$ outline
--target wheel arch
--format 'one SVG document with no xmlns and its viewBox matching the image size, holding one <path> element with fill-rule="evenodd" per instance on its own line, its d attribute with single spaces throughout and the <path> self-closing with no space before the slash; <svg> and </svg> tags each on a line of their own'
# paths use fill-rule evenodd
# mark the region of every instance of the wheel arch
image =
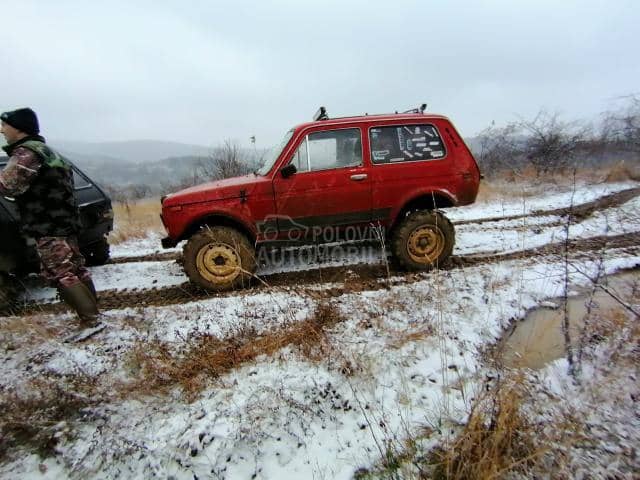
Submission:
<svg viewBox="0 0 640 480">
<path fill-rule="evenodd" d="M 433 210 L 452 207 L 456 205 L 456 200 L 450 193 L 441 191 L 431 191 L 415 196 L 405 202 L 403 206 L 399 209 L 397 214 L 393 218 L 389 231 L 391 235 L 401 221 L 403 219 L 412 212 L 420 210 Z"/>
<path fill-rule="evenodd" d="M 224 226 L 234 228 L 247 236 L 251 243 L 255 244 L 256 236 L 252 230 L 243 222 L 233 217 L 222 214 L 212 214 L 198 219 L 190 224 L 179 237 L 178 241 L 186 240 L 192 236 L 205 226 Z"/>
</svg>

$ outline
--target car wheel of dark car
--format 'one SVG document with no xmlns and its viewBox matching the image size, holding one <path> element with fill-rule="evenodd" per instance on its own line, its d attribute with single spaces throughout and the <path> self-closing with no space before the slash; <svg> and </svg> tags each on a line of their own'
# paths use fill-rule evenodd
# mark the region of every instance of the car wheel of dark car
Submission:
<svg viewBox="0 0 640 480">
<path fill-rule="evenodd" d="M 104 237 L 98 241 L 85 246 L 81 251 L 85 258 L 87 266 L 96 266 L 103 265 L 110 259 L 110 247 L 106 237 Z"/>
<path fill-rule="evenodd" d="M 256 268 L 255 248 L 246 236 L 234 228 L 222 226 L 214 226 L 204 228 L 190 238 L 184 248 L 184 269 L 192 282 L 208 290 L 219 291 L 248 286 Z"/>
<path fill-rule="evenodd" d="M 400 263 L 409 270 L 425 270 L 442 265 L 451 254 L 453 249 L 455 238 L 454 228 L 450 221 L 438 211 L 416 211 L 404 218 L 393 234 L 391 244 L 393 253 Z"/>
</svg>

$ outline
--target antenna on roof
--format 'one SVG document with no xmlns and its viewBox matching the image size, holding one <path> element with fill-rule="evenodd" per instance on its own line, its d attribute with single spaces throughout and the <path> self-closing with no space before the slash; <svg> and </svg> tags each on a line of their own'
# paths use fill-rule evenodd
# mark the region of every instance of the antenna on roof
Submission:
<svg viewBox="0 0 640 480">
<path fill-rule="evenodd" d="M 403 112 L 404 113 L 416 113 L 423 114 L 427 107 L 427 105 L 428 104 L 424 103 L 419 106 L 419 107 L 408 110 Z"/>
<path fill-rule="evenodd" d="M 323 120 L 327 120 L 329 119 L 328 115 L 324 106 L 321 106 L 318 110 L 313 117 L 314 122 L 315 121 Z"/>
</svg>

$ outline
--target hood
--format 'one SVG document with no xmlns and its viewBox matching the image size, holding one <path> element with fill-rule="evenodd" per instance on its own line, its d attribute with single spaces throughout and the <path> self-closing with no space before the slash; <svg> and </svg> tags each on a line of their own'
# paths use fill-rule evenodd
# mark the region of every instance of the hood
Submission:
<svg viewBox="0 0 640 480">
<path fill-rule="evenodd" d="M 168 195 L 164 199 L 163 206 L 181 205 L 228 199 L 233 198 L 240 198 L 241 194 L 240 192 L 244 190 L 244 195 L 249 195 L 256 184 L 262 178 L 252 174 L 215 181 L 187 188 Z"/>
</svg>

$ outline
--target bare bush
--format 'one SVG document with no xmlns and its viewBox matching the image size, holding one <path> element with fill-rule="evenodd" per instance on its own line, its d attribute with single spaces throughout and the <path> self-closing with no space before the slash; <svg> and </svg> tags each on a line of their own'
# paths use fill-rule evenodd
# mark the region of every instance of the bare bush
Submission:
<svg viewBox="0 0 640 480">
<path fill-rule="evenodd" d="M 577 122 L 568 123 L 560 120 L 558 113 L 550 113 L 543 110 L 538 113 L 534 119 L 520 122 L 519 126 L 527 135 L 523 148 L 524 155 L 534 167 L 538 175 L 558 169 L 562 170 L 570 166 L 577 155 L 587 135 L 587 128 Z"/>
<path fill-rule="evenodd" d="M 478 160 L 485 174 L 491 175 L 496 172 L 520 167 L 522 158 L 522 138 L 518 136 L 519 128 L 516 123 L 511 123 L 504 127 L 498 128 L 492 125 L 481 132 L 479 136 L 480 146 L 480 150 Z"/>
<path fill-rule="evenodd" d="M 212 180 L 217 180 L 244 175 L 250 172 L 249 162 L 245 154 L 237 143 L 231 140 L 226 139 L 223 144 L 215 148 L 208 157 L 202 160 L 198 167 L 200 176 Z"/>
<path fill-rule="evenodd" d="M 640 98 L 636 95 L 630 95 L 622 98 L 624 104 L 616 110 L 605 113 L 602 121 L 599 138 L 601 142 L 623 151 L 629 152 L 637 154 L 640 153 Z"/>
</svg>

